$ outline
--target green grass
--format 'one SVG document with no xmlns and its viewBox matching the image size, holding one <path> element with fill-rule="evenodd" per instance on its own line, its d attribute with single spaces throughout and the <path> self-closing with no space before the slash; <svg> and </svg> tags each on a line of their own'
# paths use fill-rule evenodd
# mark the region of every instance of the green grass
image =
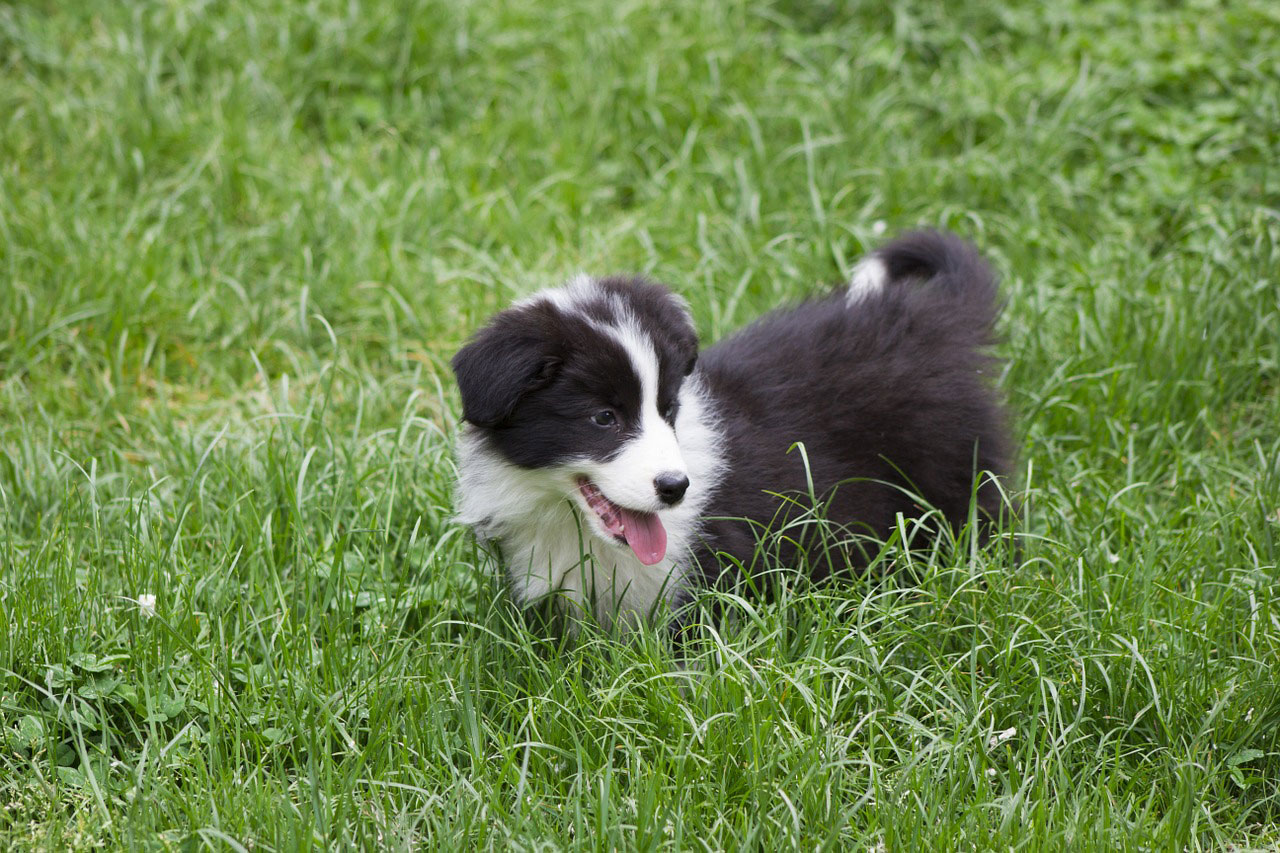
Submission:
<svg viewBox="0 0 1280 853">
<path fill-rule="evenodd" d="M 304 848 L 417 846 L 834 849 L 1277 847 L 1280 838 L 1280 256 L 1280 10 L 1269 0 L 1029 4 L 776 2 L 556 3 L 157 2 L 0 5 L 0 847 Z M 1002 382 L 1018 415 L 1023 554 L 914 555 L 913 571 L 811 590 L 796 585 L 769 605 L 730 598 L 686 671 L 654 631 L 627 645 L 590 632 L 574 645 L 541 639 L 505 603 L 482 551 L 450 522 L 457 402 L 446 360 L 471 330 L 507 301 L 578 271 L 647 271 L 688 296 L 705 341 L 846 272 L 880 237 L 923 223 L 951 227 L 979 242 L 1002 273 L 1008 298 Z"/>
</svg>

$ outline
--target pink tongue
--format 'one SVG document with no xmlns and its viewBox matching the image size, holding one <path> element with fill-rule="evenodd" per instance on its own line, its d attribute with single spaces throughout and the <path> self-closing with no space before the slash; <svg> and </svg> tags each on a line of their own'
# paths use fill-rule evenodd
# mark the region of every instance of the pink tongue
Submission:
<svg viewBox="0 0 1280 853">
<path fill-rule="evenodd" d="M 667 543 L 667 534 L 657 514 L 640 512 L 618 507 L 625 525 L 623 536 L 639 560 L 646 565 L 653 565 L 662 560 L 665 555 Z"/>
</svg>

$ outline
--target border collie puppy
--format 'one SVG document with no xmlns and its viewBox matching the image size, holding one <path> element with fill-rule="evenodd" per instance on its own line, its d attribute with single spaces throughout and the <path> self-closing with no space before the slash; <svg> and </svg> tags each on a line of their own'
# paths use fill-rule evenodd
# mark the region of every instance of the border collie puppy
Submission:
<svg viewBox="0 0 1280 853">
<path fill-rule="evenodd" d="M 609 624 L 636 624 L 664 605 L 678 606 L 695 589 L 750 570 L 764 531 L 820 510 L 825 527 L 876 536 L 888 535 L 899 513 L 917 517 L 925 504 L 954 529 L 967 522 L 975 499 L 979 518 L 1001 516 L 1000 488 L 991 477 L 1008 473 L 1010 443 L 987 349 L 998 309 L 994 276 L 974 248 L 949 233 L 919 232 L 902 237 L 863 259 L 848 288 L 776 311 L 701 353 L 685 300 L 638 277 L 575 278 L 562 288 L 540 292 L 497 314 L 451 361 L 460 389 L 465 423 L 459 444 L 459 519 L 497 546 L 512 594 L 524 605 L 552 596 Z M 831 537 L 784 536 L 773 547 L 779 561 L 817 576 L 867 564 L 857 536 Z"/>
</svg>

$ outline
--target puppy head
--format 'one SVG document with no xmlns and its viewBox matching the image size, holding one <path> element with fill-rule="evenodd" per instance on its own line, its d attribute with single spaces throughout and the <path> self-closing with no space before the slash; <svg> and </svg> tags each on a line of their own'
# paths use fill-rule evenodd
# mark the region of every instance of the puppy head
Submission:
<svg viewBox="0 0 1280 853">
<path fill-rule="evenodd" d="M 571 498 L 591 531 L 604 540 L 628 548 L 645 564 L 657 563 L 665 556 L 666 536 L 660 514 L 679 504 L 690 484 L 676 429 L 682 385 L 696 363 L 697 340 L 685 303 L 663 287 L 638 279 L 614 278 L 595 280 L 580 277 L 565 288 L 543 292 L 496 315 L 452 360 L 463 403 L 463 418 L 485 438 L 488 447 L 513 465 L 543 474 L 548 487 Z"/>
</svg>

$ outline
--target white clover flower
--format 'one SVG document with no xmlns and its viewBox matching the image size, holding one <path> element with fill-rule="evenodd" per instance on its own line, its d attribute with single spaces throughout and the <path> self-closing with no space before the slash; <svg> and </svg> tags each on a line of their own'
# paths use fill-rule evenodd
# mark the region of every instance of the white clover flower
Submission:
<svg viewBox="0 0 1280 853">
<path fill-rule="evenodd" d="M 157 598 L 154 594 L 145 593 L 138 596 L 137 602 L 141 615 L 148 618 L 155 615 Z"/>
<path fill-rule="evenodd" d="M 991 736 L 988 741 L 988 749 L 993 749 L 1011 739 L 1017 735 L 1017 731 L 1016 727 L 1012 727 L 996 733 Z"/>
</svg>

